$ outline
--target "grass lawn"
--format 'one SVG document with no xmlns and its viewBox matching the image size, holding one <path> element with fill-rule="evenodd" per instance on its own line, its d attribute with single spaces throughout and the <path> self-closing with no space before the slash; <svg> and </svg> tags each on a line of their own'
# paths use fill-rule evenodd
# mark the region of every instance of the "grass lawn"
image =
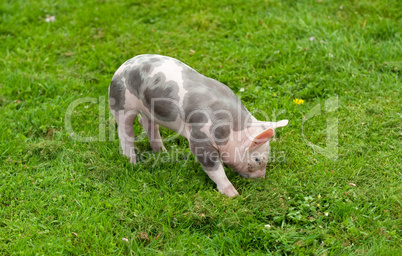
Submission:
<svg viewBox="0 0 402 256">
<path fill-rule="evenodd" d="M 265 255 L 400 255 L 402 248 L 402 85 L 402 8 L 399 0 L 319 1 L 266 0 L 262 1 L 184 1 L 105 0 L 73 1 L 38 0 L 34 1 L 2 0 L 0 7 L 0 255 Z M 121 156 L 114 122 L 107 107 L 107 90 L 114 72 L 127 59 L 144 52 L 167 55 L 183 61 L 201 73 L 227 84 L 256 118 L 270 121 L 290 119 L 289 125 L 280 129 L 271 144 L 271 156 L 265 180 L 256 181 L 244 179 L 227 169 L 228 177 L 241 195 L 235 198 L 228 198 L 220 194 L 191 154 L 186 140 L 165 129 L 161 130 L 168 152 L 153 154 L 143 130 L 136 121 L 137 148 L 142 161 L 134 166 Z"/>
</svg>

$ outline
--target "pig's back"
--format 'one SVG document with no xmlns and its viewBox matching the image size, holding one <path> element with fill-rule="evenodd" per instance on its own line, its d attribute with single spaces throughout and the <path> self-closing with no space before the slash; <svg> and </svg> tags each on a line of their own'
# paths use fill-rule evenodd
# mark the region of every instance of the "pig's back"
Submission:
<svg viewBox="0 0 402 256">
<path fill-rule="evenodd" d="M 187 65 L 176 59 L 166 56 L 145 54 L 137 56 L 125 62 L 116 72 L 113 77 L 110 90 L 115 89 L 119 87 L 123 87 L 142 102 L 145 107 L 158 119 L 164 122 L 173 122 L 179 118 L 188 124 L 201 125 L 209 121 L 212 123 L 231 122 L 234 130 L 243 129 L 246 124 L 246 120 L 249 113 L 229 87 L 213 79 L 207 77 L 199 73 Z"/>
</svg>

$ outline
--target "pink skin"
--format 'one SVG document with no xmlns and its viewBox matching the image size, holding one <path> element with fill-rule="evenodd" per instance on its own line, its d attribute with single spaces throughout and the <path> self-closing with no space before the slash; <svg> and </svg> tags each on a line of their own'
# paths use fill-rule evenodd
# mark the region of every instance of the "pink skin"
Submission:
<svg viewBox="0 0 402 256">
<path fill-rule="evenodd" d="M 243 177 L 248 178 L 265 178 L 266 169 L 269 153 L 269 139 L 272 137 L 266 137 L 258 145 L 252 145 L 253 140 L 260 134 L 269 129 L 274 129 L 288 125 L 288 120 L 283 120 L 278 122 L 266 122 L 254 121 L 255 125 L 253 125 L 245 131 L 232 132 L 234 138 L 242 138 L 239 140 L 234 140 L 219 148 L 221 154 L 221 158 L 224 163 L 228 165 L 236 172 Z M 261 127 L 264 126 L 265 130 Z"/>
</svg>

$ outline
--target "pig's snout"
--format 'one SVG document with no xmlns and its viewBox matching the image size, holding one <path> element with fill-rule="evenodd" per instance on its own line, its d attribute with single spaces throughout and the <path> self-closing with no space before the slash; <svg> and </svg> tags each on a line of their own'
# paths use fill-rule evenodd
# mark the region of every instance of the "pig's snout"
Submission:
<svg viewBox="0 0 402 256">
<path fill-rule="evenodd" d="M 251 178 L 258 179 L 264 179 L 265 178 L 265 174 L 262 175 L 250 176 Z"/>
<path fill-rule="evenodd" d="M 264 170 L 260 170 L 252 173 L 250 173 L 249 178 L 261 179 L 265 178 L 266 171 Z"/>
<path fill-rule="evenodd" d="M 265 170 L 263 171 L 248 172 L 244 173 L 246 172 L 238 172 L 239 175 L 245 178 L 248 178 L 261 179 L 265 178 Z"/>
</svg>

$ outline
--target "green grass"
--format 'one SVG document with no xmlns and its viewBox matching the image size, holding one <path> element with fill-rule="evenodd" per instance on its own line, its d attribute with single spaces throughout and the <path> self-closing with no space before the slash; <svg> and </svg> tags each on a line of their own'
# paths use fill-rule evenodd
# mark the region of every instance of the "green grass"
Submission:
<svg viewBox="0 0 402 256">
<path fill-rule="evenodd" d="M 397 255 L 402 249 L 402 155 L 401 130 L 402 11 L 400 1 L 271 1 L 114 1 L 110 0 L 70 1 L 4 1 L 0 5 L 0 255 L 190 255 L 264 255 Z M 257 181 L 246 180 L 228 170 L 228 176 L 241 195 L 232 199 L 220 194 L 190 153 L 187 142 L 166 129 L 161 130 L 168 153 L 150 154 L 150 147 L 138 123 L 134 126 L 139 139 L 137 147 L 144 160 L 134 167 L 120 153 L 114 126 L 108 122 L 109 112 L 103 103 L 113 72 L 127 59 L 142 53 L 155 53 L 177 58 L 204 74 L 228 85 L 257 118 L 290 119 L 290 125 L 277 131 L 277 140 L 271 143 L 272 157 L 265 180 Z M 338 120 L 338 160 L 332 160 L 310 146 L 310 142 L 323 148 L 327 145 L 327 120 Z M 82 103 L 74 109 L 71 120 L 76 135 L 96 136 L 96 142 L 78 142 L 65 127 L 67 106 L 84 97 L 93 98 L 94 103 Z M 336 95 L 339 101 L 337 111 L 327 112 L 325 102 Z M 303 120 L 316 105 L 320 115 Z M 45 22 L 46 15 L 55 16 L 55 22 Z M 295 97 L 305 100 L 304 104 L 293 104 Z"/>
</svg>

